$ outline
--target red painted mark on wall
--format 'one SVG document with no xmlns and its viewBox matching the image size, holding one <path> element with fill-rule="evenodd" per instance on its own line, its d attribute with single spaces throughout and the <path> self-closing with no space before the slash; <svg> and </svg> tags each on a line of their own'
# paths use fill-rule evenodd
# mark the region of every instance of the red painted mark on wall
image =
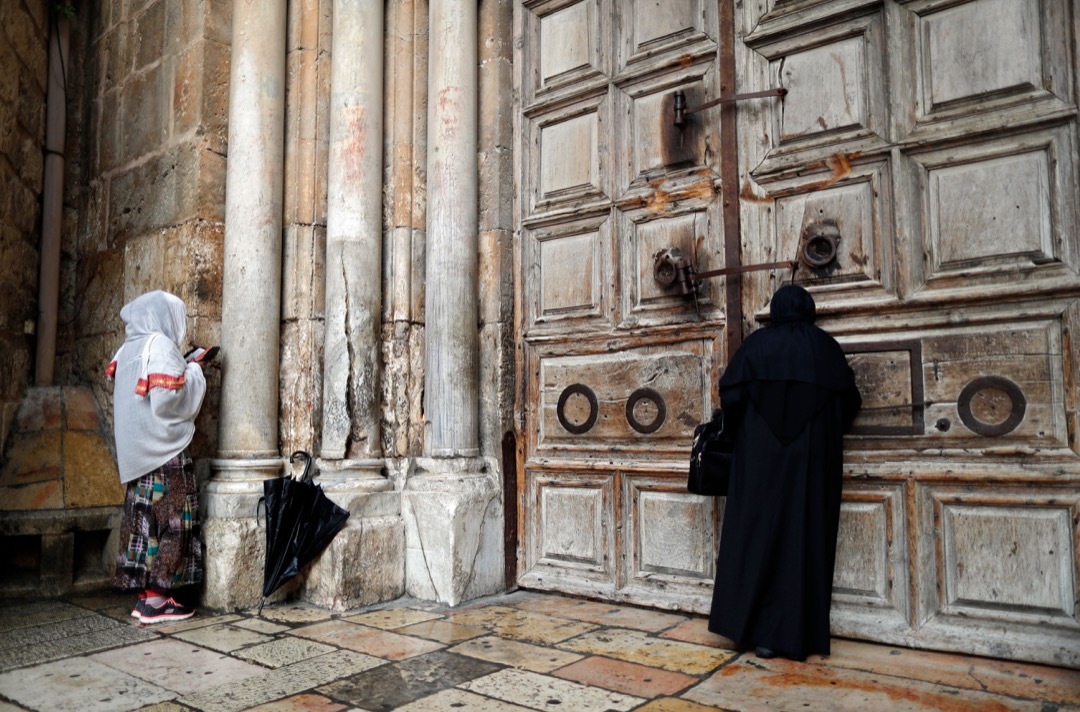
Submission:
<svg viewBox="0 0 1080 712">
<path fill-rule="evenodd" d="M 364 160 L 368 128 L 366 121 L 366 109 L 362 105 L 348 110 L 345 133 L 341 144 L 340 157 L 344 174 L 348 181 L 359 181 L 364 175 Z"/>
<path fill-rule="evenodd" d="M 439 91 L 437 100 L 438 106 L 437 110 L 439 117 L 439 121 L 443 135 L 451 136 L 455 134 L 460 124 L 461 89 L 456 86 L 448 86 Z"/>
</svg>

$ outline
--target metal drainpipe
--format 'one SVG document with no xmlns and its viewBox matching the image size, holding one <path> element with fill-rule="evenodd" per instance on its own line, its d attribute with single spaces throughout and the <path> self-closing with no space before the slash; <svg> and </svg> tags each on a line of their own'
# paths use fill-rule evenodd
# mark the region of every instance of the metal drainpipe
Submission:
<svg viewBox="0 0 1080 712">
<path fill-rule="evenodd" d="M 70 21 L 54 16 L 50 33 L 47 89 L 46 124 L 38 298 L 38 319 L 36 329 L 35 382 L 36 386 L 51 386 L 54 382 L 56 354 L 63 201 L 64 159 L 66 124 L 66 65 L 70 36 Z"/>
</svg>

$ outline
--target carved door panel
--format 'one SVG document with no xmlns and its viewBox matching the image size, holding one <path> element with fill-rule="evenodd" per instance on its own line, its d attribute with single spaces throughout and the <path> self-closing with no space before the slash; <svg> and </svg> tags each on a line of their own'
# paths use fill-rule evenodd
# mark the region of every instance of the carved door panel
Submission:
<svg viewBox="0 0 1080 712">
<path fill-rule="evenodd" d="M 724 251 L 720 226 L 719 128 L 716 121 L 693 120 L 676 143 L 665 139 L 664 118 L 670 118 L 670 96 L 678 88 L 697 101 L 718 93 L 716 0 L 530 0 L 516 4 L 517 163 L 517 237 L 523 460 L 519 485 L 522 500 L 519 568 L 521 585 L 655 605 L 704 609 L 713 578 L 719 501 L 685 494 L 687 447 L 695 425 L 708 414 L 723 346 L 724 310 L 722 291 L 708 285 L 695 303 L 655 282 L 653 254 L 666 248 L 678 248 L 703 270 L 722 266 Z"/>
<path fill-rule="evenodd" d="M 1080 370 L 1075 339 L 1080 317 L 1076 4 L 1067 0 L 767 0 L 736 5 L 737 92 L 784 86 L 786 97 L 739 108 L 739 154 L 743 261 L 792 259 L 810 249 L 795 277 L 816 295 L 820 324 L 843 342 L 859 378 L 866 407 L 850 437 L 832 619 L 834 633 L 895 643 L 1080 666 L 1080 524 L 1080 445 L 1077 441 Z M 744 320 L 750 330 L 767 316 L 767 297 L 778 286 L 777 275 L 755 274 L 744 278 Z"/>
</svg>

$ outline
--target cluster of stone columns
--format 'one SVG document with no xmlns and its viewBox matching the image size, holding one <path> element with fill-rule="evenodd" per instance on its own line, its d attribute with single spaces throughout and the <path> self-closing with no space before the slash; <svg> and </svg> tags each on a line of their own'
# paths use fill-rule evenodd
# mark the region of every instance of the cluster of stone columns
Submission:
<svg viewBox="0 0 1080 712">
<path fill-rule="evenodd" d="M 431 0 L 429 20 L 428 151 L 425 354 L 424 449 L 402 493 L 382 476 L 380 373 L 382 290 L 382 233 L 384 0 L 335 0 L 330 94 L 323 406 L 319 472 L 327 494 L 352 512 L 350 522 L 312 572 L 305 591 L 314 602 L 341 609 L 410 592 L 456 604 L 469 586 L 486 585 L 467 570 L 479 547 L 491 548 L 491 535 L 480 531 L 498 495 L 478 454 L 477 198 L 477 3 L 471 0 Z M 222 323 L 223 370 L 218 459 L 213 461 L 204 522 L 207 544 L 206 605 L 227 608 L 251 605 L 261 590 L 262 533 L 255 518 L 263 479 L 280 476 L 282 461 L 278 440 L 278 402 L 286 0 L 234 1 Z M 396 589 L 385 570 L 374 576 L 364 557 L 396 546 L 409 548 Z"/>
</svg>

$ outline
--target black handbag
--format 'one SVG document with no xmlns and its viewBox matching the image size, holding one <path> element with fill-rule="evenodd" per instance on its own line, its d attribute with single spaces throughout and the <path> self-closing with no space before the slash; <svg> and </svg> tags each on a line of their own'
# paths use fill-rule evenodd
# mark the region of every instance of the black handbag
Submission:
<svg viewBox="0 0 1080 712">
<path fill-rule="evenodd" d="M 722 410 L 718 409 L 714 411 L 711 421 L 696 426 L 693 439 L 687 489 L 690 493 L 709 496 L 727 496 L 734 446 L 734 437 L 724 429 L 724 416 Z"/>
</svg>

